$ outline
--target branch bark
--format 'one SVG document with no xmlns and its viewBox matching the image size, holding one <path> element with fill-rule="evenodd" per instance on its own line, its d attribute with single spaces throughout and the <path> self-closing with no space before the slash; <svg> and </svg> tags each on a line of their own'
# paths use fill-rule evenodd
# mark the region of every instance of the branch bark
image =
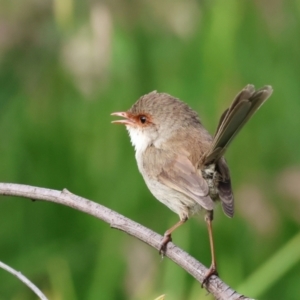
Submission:
<svg viewBox="0 0 300 300">
<path fill-rule="evenodd" d="M 86 213 L 99 219 L 109 224 L 113 228 L 115 228 L 125 232 L 137 238 L 158 250 L 163 237 L 149 229 L 131 220 L 108 208 L 92 201 L 71 193 L 66 189 L 61 191 L 37 187 L 32 186 L 8 183 L 0 183 L 0 195 L 11 196 L 17 196 L 25 198 L 52 202 L 64 205 Z M 200 284 L 202 283 L 207 270 L 205 266 L 192 257 L 187 253 L 170 242 L 167 246 L 166 256 L 168 257 L 192 275 Z M 208 284 L 204 285 L 207 290 L 217 299 L 222 300 L 234 300 L 241 299 L 254 300 L 239 294 L 226 284 L 218 277 L 214 275 L 210 277 Z"/>
</svg>

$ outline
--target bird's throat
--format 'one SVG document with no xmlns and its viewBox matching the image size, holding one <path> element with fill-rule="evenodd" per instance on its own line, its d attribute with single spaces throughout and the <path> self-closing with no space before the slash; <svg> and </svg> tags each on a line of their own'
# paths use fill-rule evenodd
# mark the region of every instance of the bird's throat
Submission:
<svg viewBox="0 0 300 300">
<path fill-rule="evenodd" d="M 145 151 L 147 147 L 151 144 L 151 139 L 144 133 L 143 129 L 139 128 L 134 128 L 130 126 L 126 126 L 127 130 L 128 130 L 132 145 L 134 146 L 136 153 L 141 153 Z"/>
</svg>

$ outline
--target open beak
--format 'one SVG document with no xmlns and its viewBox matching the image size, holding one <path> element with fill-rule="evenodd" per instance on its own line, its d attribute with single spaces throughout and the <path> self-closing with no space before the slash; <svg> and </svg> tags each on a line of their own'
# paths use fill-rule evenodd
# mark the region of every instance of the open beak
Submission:
<svg viewBox="0 0 300 300">
<path fill-rule="evenodd" d="M 136 121 L 135 120 L 132 116 L 132 115 L 127 112 L 115 112 L 110 115 L 115 116 L 119 116 L 125 118 L 121 120 L 117 120 L 111 122 L 113 123 L 128 125 L 136 125 Z"/>
</svg>

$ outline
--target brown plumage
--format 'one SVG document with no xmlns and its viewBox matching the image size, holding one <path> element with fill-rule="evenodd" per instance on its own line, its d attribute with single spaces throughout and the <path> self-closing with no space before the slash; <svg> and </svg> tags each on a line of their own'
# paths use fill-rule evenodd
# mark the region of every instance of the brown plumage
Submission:
<svg viewBox="0 0 300 300">
<path fill-rule="evenodd" d="M 256 91 L 253 85 L 247 85 L 236 97 L 231 105 L 222 115 L 214 138 L 210 135 L 201 123 L 197 113 L 190 108 L 187 104 L 165 93 L 159 93 L 155 91 L 141 97 L 127 112 L 117 113 L 112 114 L 126 118 L 113 122 L 125 124 L 135 148 L 138 167 L 151 193 L 160 201 L 180 216 L 180 221 L 165 233 L 160 252 L 165 253 L 167 244 L 171 239 L 171 233 L 191 216 L 203 208 L 207 212 L 206 217 L 209 231 L 212 253 L 212 264 L 204 281 L 211 275 L 216 273 L 216 264 L 214 254 L 211 223 L 213 217 L 214 201 L 220 200 L 225 214 L 231 218 L 234 213 L 234 201 L 228 165 L 223 156 L 230 143 L 243 126 L 272 93 L 272 87 L 266 86 Z"/>
</svg>

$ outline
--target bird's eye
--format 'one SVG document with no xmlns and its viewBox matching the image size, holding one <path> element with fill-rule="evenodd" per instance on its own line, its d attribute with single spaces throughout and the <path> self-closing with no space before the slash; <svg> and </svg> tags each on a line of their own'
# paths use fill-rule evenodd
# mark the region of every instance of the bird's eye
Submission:
<svg viewBox="0 0 300 300">
<path fill-rule="evenodd" d="M 142 124 L 146 123 L 147 119 L 144 115 L 140 116 L 139 118 Z"/>
</svg>

